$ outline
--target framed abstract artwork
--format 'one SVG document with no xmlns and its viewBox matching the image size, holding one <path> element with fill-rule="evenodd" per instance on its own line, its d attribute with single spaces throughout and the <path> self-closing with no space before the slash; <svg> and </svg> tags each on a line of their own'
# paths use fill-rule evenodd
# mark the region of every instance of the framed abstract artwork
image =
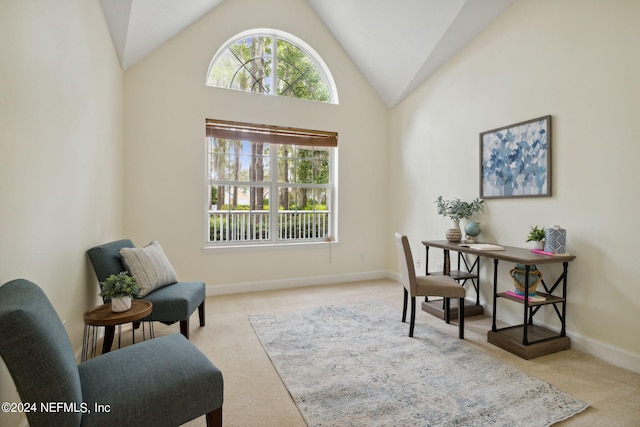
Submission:
<svg viewBox="0 0 640 427">
<path fill-rule="evenodd" d="M 497 198 L 538 197 L 546 197 L 551 196 L 551 116 L 549 115 L 491 130 L 480 133 L 480 198 L 486 199 Z"/>
</svg>

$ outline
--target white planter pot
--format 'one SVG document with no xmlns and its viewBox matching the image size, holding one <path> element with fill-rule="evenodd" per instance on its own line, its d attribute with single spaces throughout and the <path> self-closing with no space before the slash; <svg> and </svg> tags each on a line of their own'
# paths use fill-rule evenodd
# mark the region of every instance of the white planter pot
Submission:
<svg viewBox="0 0 640 427">
<path fill-rule="evenodd" d="M 544 248 L 544 241 L 533 241 L 532 243 L 533 249 L 539 250 L 543 250 Z"/>
<path fill-rule="evenodd" d="M 123 312 L 129 310 L 131 307 L 131 298 L 132 297 L 129 296 L 125 297 L 121 297 L 113 298 L 111 301 L 111 308 L 112 312 Z"/>
</svg>

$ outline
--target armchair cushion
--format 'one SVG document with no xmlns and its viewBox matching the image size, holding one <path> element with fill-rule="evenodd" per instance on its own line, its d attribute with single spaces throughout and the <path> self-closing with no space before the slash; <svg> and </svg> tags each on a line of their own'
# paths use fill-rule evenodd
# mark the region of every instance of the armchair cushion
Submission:
<svg viewBox="0 0 640 427">
<path fill-rule="evenodd" d="M 140 288 L 140 292 L 139 296 L 142 297 L 164 286 L 172 284 L 178 281 L 176 273 L 159 243 L 154 240 L 148 245 L 142 248 L 121 248 L 120 255 L 124 265 L 132 277 L 134 277 Z"/>
<path fill-rule="evenodd" d="M 206 290 L 204 282 L 178 282 L 173 285 L 160 288 L 142 298 L 153 303 L 153 310 L 150 316 L 150 320 L 165 322 L 170 321 L 186 321 L 204 300 L 206 296 Z"/>
<path fill-rule="evenodd" d="M 183 424 L 192 419 L 222 406 L 223 400 L 223 380 L 221 371 L 203 354 L 182 335 L 174 334 L 153 339 L 114 351 L 80 364 L 78 368 L 83 392 L 83 400 L 92 411 L 83 415 L 82 425 L 101 426 L 116 426 L 135 425 L 143 419 L 145 425 L 162 426 L 174 426 Z M 118 409 L 100 413 L 94 411 L 95 404 L 106 405 Z M 211 387 L 214 383 L 220 387 Z"/>
</svg>

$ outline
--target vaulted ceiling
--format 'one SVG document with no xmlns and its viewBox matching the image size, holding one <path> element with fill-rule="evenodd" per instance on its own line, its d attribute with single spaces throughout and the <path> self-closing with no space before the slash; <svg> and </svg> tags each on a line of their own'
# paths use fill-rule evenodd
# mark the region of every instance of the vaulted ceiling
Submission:
<svg viewBox="0 0 640 427">
<path fill-rule="evenodd" d="M 508 7 L 515 0 L 306 0 L 346 52 L 389 109 L 393 108 L 450 57 L 459 50 Z M 125 69 L 133 65 L 155 49 L 224 1 L 229 0 L 100 0 L 121 65 Z M 371 46 L 376 46 L 375 52 L 371 52 Z"/>
</svg>

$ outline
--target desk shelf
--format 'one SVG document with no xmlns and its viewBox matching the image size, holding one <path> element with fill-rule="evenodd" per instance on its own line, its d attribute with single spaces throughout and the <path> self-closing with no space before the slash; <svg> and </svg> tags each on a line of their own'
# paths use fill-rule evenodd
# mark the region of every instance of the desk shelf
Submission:
<svg viewBox="0 0 640 427">
<path fill-rule="evenodd" d="M 439 300 L 425 301 L 422 302 L 422 310 L 434 316 L 443 320 L 446 320 L 445 311 L 443 305 L 443 299 L 437 299 Z M 465 304 L 464 313 L 465 317 L 469 317 L 483 314 L 484 310 L 482 305 L 478 305 L 475 301 L 469 299 L 465 299 Z M 450 306 L 449 311 L 451 320 L 458 317 L 458 301 L 455 297 L 450 300 Z"/>
<path fill-rule="evenodd" d="M 504 246 L 501 251 L 479 250 L 442 240 L 435 241 L 423 241 L 427 252 L 427 263 L 429 254 L 429 246 L 444 250 L 444 266 L 445 274 L 449 272 L 450 262 L 449 250 L 458 252 L 458 269 L 462 261 L 468 272 L 460 271 L 451 271 L 451 276 L 463 272 L 463 276 L 456 280 L 464 281 L 471 279 L 478 295 L 479 279 L 479 257 L 493 259 L 493 302 L 492 327 L 486 336 L 489 342 L 525 359 L 533 358 L 570 348 L 570 338 L 566 336 L 566 304 L 568 264 L 576 257 L 569 254 L 558 254 L 551 256 L 533 253 L 527 249 Z M 563 271 L 552 286 L 548 287 L 544 280 L 540 281 L 544 291 L 535 294 L 546 297 L 544 301 L 530 301 L 497 291 L 499 261 L 521 264 L 527 269 L 533 266 L 548 264 L 562 264 Z M 523 324 L 497 329 L 497 302 L 501 299 L 522 304 Z M 561 324 L 559 333 L 533 323 L 534 316 L 542 307 L 553 308 Z M 433 311 L 434 302 L 425 302 L 422 309 L 437 316 Z M 475 255 L 477 259 L 470 268 L 463 254 Z M 476 277 L 466 277 L 467 273 Z M 465 304 L 465 315 L 467 308 Z"/>
<path fill-rule="evenodd" d="M 528 301 L 528 307 L 560 303 L 566 301 L 566 299 L 561 297 L 556 296 L 541 292 L 536 292 L 536 295 L 546 297 L 545 301 Z M 524 304 L 524 300 L 521 298 L 515 297 L 511 295 L 504 293 L 497 293 L 497 297 L 505 298 L 512 301 L 522 304 Z"/>
<path fill-rule="evenodd" d="M 527 360 L 553 353 L 569 349 L 570 347 L 570 338 L 566 336 L 559 336 L 558 333 L 543 327 L 536 325 L 527 325 L 527 331 L 531 341 L 528 345 L 524 345 L 522 339 L 524 332 L 524 325 L 516 325 L 487 332 L 487 341 L 492 344 L 520 357 Z"/>
</svg>

